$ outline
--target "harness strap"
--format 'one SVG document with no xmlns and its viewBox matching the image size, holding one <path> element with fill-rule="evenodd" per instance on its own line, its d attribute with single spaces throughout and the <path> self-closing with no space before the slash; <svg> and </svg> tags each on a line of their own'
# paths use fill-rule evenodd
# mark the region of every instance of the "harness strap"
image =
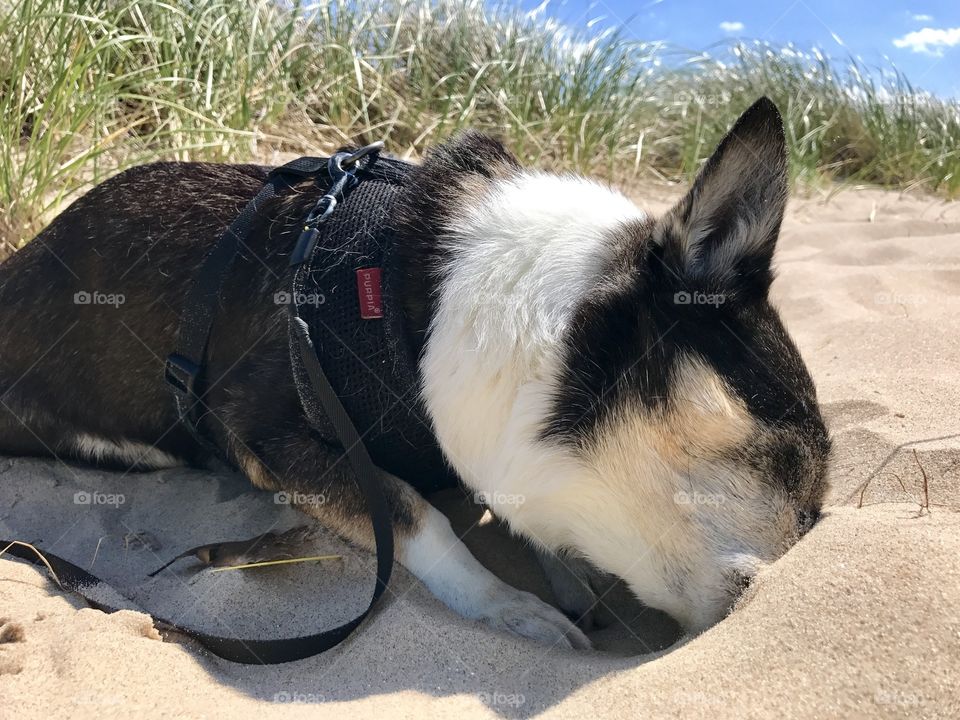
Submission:
<svg viewBox="0 0 960 720">
<path fill-rule="evenodd" d="M 172 388 L 179 418 L 197 440 L 209 450 L 212 444 L 199 433 L 200 409 L 204 402 L 198 384 L 213 323 L 217 313 L 221 288 L 240 248 L 251 231 L 260 207 L 275 197 L 295 179 L 315 176 L 328 167 L 326 158 L 302 157 L 274 169 L 269 173 L 265 185 L 224 232 L 203 261 L 188 295 L 182 312 L 175 351 L 168 356 L 165 367 L 165 380 Z"/>
<path fill-rule="evenodd" d="M 330 174 L 331 188 L 318 202 L 306 220 L 291 263 L 293 294 L 303 284 L 318 232 L 317 227 L 335 208 L 339 193 L 341 199 L 366 176 L 347 169 L 369 154 L 364 171 L 376 162 L 380 147 L 378 143 L 353 153 L 340 153 L 329 159 L 304 157 L 270 171 L 266 183 L 216 243 L 200 267 L 183 309 L 176 350 L 167 359 L 165 376 L 174 391 L 178 414 L 191 433 L 208 448 L 213 444 L 200 435 L 198 409 L 204 402 L 197 389 L 223 283 L 236 255 L 252 229 L 260 206 L 280 193 L 292 178 L 314 177 L 325 170 Z M 321 367 L 305 322 L 301 319 L 295 302 L 290 303 L 289 337 L 295 380 L 308 419 L 315 427 L 322 421 L 316 400 L 333 426 L 358 481 L 372 523 L 377 559 L 377 581 L 368 608 L 350 622 L 317 634 L 279 639 L 240 639 L 213 635 L 154 616 L 156 624 L 194 638 L 215 655 L 230 661 L 249 664 L 274 664 L 298 660 L 323 652 L 341 643 L 362 623 L 386 589 L 392 572 L 394 553 L 392 518 L 383 490 L 379 469 L 375 466 L 360 435 Z M 46 560 L 59 578 L 62 586 L 82 596 L 90 605 L 107 613 L 118 609 L 91 599 L 84 589 L 105 583 L 96 576 L 56 555 L 43 552 L 42 560 L 29 546 L 1 540 L 6 553 L 39 564 Z M 309 388 L 300 380 L 305 371 Z"/>
</svg>

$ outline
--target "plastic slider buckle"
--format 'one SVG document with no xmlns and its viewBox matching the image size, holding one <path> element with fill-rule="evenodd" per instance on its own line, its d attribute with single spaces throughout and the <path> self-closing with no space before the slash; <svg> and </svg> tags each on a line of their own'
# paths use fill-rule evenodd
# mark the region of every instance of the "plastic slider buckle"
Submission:
<svg viewBox="0 0 960 720">
<path fill-rule="evenodd" d="M 172 353 L 167 357 L 165 365 L 165 381 L 180 393 L 193 397 L 197 378 L 200 370 L 199 364 L 177 353 Z"/>
</svg>

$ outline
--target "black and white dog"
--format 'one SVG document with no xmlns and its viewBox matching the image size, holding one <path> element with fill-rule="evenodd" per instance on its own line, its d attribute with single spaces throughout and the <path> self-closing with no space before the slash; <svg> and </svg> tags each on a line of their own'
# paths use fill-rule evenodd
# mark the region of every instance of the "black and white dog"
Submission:
<svg viewBox="0 0 960 720">
<path fill-rule="evenodd" d="M 416 341 L 418 396 L 446 459 L 468 488 L 483 495 L 498 517 L 539 548 L 564 609 L 581 616 L 593 604 L 589 589 L 567 573 L 582 560 L 625 581 L 642 602 L 672 614 L 687 630 L 698 631 L 720 620 L 757 569 L 781 556 L 817 519 L 824 493 L 830 444 L 808 372 L 768 298 L 773 254 L 785 208 L 788 180 L 783 127 L 775 105 L 763 98 L 745 112 L 700 172 L 688 194 L 664 218 L 652 218 L 615 190 L 584 178 L 524 170 L 498 142 L 471 132 L 435 149 L 411 174 L 410 191 L 392 222 L 401 252 L 398 279 L 405 331 Z M 130 169 L 88 192 L 0 269 L 0 454 L 61 456 L 151 469 L 201 459 L 200 447 L 178 422 L 171 396 L 160 378 L 193 273 L 216 237 L 263 184 L 266 170 L 256 166 L 162 163 Z M 214 324 L 207 357 L 211 386 L 203 430 L 254 485 L 266 489 L 325 494 L 326 503 L 302 506 L 320 522 L 362 546 L 373 542 L 362 499 L 340 453 L 313 435 L 292 382 L 285 309 L 262 299 L 288 289 L 282 284 L 293 228 L 317 196 L 305 190 L 271 207 L 223 290 L 226 312 Z M 385 477 L 400 562 L 459 614 L 541 642 L 586 648 L 590 642 L 563 612 L 498 580 L 471 555 L 442 516 L 415 489 L 415 478 Z M 71 301 L 78 292 L 95 290 L 124 299 L 112 307 Z"/>
</svg>

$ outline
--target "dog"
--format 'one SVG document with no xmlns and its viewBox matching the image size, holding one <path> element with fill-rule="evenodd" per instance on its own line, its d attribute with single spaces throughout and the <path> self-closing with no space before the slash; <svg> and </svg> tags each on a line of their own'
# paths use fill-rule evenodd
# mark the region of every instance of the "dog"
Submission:
<svg viewBox="0 0 960 720">
<path fill-rule="evenodd" d="M 572 619 L 586 616 L 596 600 L 584 576 L 590 566 L 622 579 L 643 603 L 672 615 L 691 634 L 722 620 L 755 573 L 787 551 L 818 519 L 826 488 L 830 445 L 810 375 L 769 299 L 773 257 L 788 194 L 788 169 L 782 118 L 765 97 L 745 111 L 700 170 L 686 196 L 661 218 L 651 217 L 614 189 L 581 177 L 528 171 L 497 141 L 470 131 L 438 147 L 411 171 L 390 223 L 398 250 L 394 300 L 417 359 L 415 397 L 450 468 L 512 531 L 535 544 L 564 612 L 501 581 L 477 561 L 401 469 L 383 474 L 399 561 L 455 612 L 525 638 L 569 648 L 588 648 L 590 642 Z M 0 269 L 0 454 L 55 456 L 142 470 L 205 462 L 202 448 L 180 422 L 162 378 L 163 359 L 173 346 L 192 274 L 223 229 L 263 184 L 268 169 L 254 166 L 159 162 L 126 170 L 83 195 Z M 301 188 L 266 209 L 226 284 L 206 354 L 210 379 L 201 429 L 254 486 L 272 491 L 323 494 L 327 501 L 300 508 L 350 541 L 369 549 L 373 541 L 362 498 L 339 449 L 312 433 L 293 385 L 284 308 L 263 300 L 289 289 L 281 281 L 297 223 L 316 198 L 315 188 Z"/>
</svg>

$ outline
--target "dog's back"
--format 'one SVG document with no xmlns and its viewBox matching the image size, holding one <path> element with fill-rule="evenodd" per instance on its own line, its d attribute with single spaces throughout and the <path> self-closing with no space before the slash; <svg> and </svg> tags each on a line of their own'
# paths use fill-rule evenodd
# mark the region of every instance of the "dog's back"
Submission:
<svg viewBox="0 0 960 720">
<path fill-rule="evenodd" d="M 177 423 L 170 396 L 162 381 L 164 359 L 174 345 L 181 306 L 196 269 L 212 243 L 241 207 L 260 187 L 267 171 L 257 167 L 190 163 L 159 163 L 131 169 L 98 186 L 72 204 L 26 247 L 0 265 L 0 401 L 0 453 L 50 455 L 140 464 L 145 466 L 170 464 L 174 457 L 195 457 L 196 448 Z M 242 334 L 248 326 L 236 328 Z"/>
</svg>

